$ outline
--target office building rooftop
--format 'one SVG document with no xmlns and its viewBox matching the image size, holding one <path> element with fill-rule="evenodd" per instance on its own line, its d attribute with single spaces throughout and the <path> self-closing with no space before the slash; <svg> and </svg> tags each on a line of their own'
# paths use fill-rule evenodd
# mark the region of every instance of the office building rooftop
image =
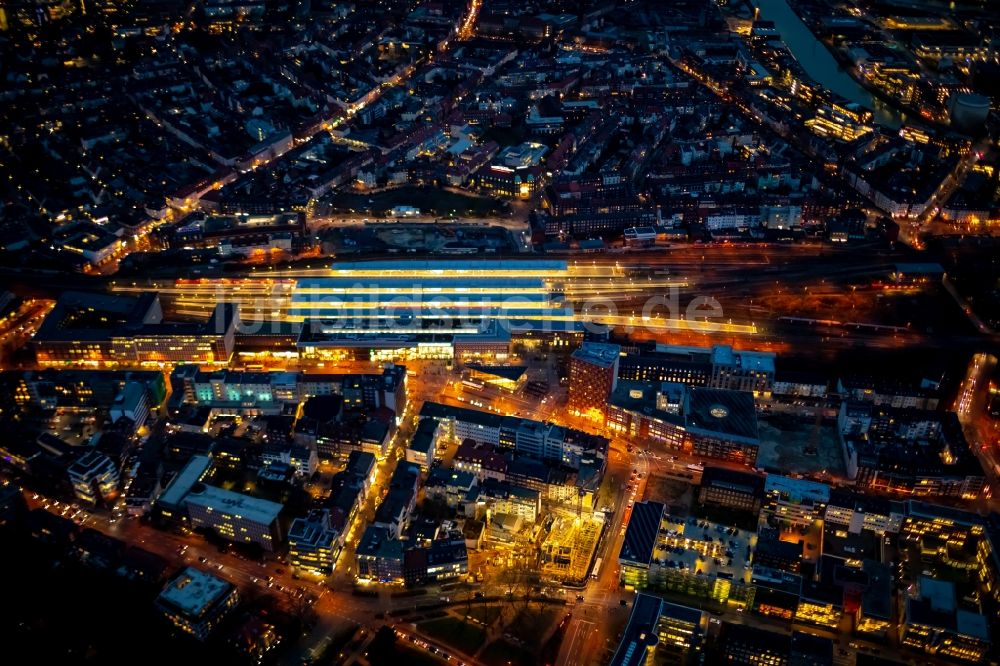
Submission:
<svg viewBox="0 0 1000 666">
<path fill-rule="evenodd" d="M 615 654 L 610 662 L 612 666 L 644 666 L 649 660 L 648 650 L 658 643 L 657 626 L 660 617 L 662 601 L 655 597 L 645 594 L 637 594 L 635 599 L 625 632 Z"/>
<path fill-rule="evenodd" d="M 686 418 L 688 427 L 710 434 L 715 433 L 724 436 L 754 442 L 758 441 L 758 425 L 753 394 L 748 392 L 698 387 L 694 387 L 689 391 Z"/>
<path fill-rule="evenodd" d="M 797 504 L 807 503 L 812 504 L 827 504 L 830 499 L 830 485 L 805 479 L 800 479 L 774 474 L 768 474 L 765 483 L 765 494 L 772 496 L 780 500 Z"/>
<path fill-rule="evenodd" d="M 194 455 L 187 463 L 173 478 L 157 502 L 169 507 L 179 506 L 192 487 L 197 483 L 211 466 L 211 458 L 207 455 Z"/>
<path fill-rule="evenodd" d="M 197 617 L 201 615 L 214 604 L 230 593 L 233 587 L 232 583 L 208 573 L 192 567 L 187 567 L 168 583 L 158 597 L 159 602 L 165 604 L 190 617 Z"/>
<path fill-rule="evenodd" d="M 620 356 L 621 350 L 621 345 L 602 343 L 584 342 L 572 355 L 573 359 L 583 361 L 587 363 L 605 368 L 611 368 Z"/>
<path fill-rule="evenodd" d="M 223 512 L 243 518 L 260 524 L 270 524 L 277 518 L 283 507 L 281 504 L 230 491 L 214 486 L 199 483 L 194 486 L 185 498 L 185 503 L 199 505 L 209 510 Z"/>
<path fill-rule="evenodd" d="M 660 525 L 664 511 L 664 505 L 656 502 L 640 502 L 634 504 L 619 555 L 619 560 L 643 565 L 647 565 L 651 562 L 659 531 Z"/>
</svg>

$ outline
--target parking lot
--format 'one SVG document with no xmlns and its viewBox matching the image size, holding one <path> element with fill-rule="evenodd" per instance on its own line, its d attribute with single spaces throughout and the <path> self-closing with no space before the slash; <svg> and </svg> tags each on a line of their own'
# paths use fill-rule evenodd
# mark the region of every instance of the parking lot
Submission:
<svg viewBox="0 0 1000 666">
<path fill-rule="evenodd" d="M 77 412 L 62 410 L 57 410 L 48 417 L 44 425 L 44 429 L 71 445 L 79 445 L 87 443 L 96 432 L 100 431 L 104 424 L 104 419 L 99 416 L 92 410 L 85 412 Z"/>
<path fill-rule="evenodd" d="M 750 555 L 756 544 L 757 535 L 753 532 L 693 518 L 669 518 L 662 523 L 654 555 L 662 566 L 712 578 L 721 574 L 735 581 L 750 582 Z"/>
</svg>

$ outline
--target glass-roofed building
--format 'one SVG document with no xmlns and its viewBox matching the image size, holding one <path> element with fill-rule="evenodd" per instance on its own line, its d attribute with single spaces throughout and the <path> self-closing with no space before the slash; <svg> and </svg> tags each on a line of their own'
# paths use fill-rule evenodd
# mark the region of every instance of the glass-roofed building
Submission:
<svg viewBox="0 0 1000 666">
<path fill-rule="evenodd" d="M 289 318 L 303 323 L 299 341 L 300 357 L 320 360 L 344 355 L 353 348 L 367 350 L 372 359 L 384 357 L 451 358 L 457 355 L 465 360 L 504 359 L 513 335 L 552 332 L 573 332 L 579 329 L 573 309 L 565 303 L 564 286 L 570 272 L 565 261 L 442 260 L 438 261 L 384 261 L 334 264 L 330 276 L 298 279 L 290 301 Z"/>
</svg>

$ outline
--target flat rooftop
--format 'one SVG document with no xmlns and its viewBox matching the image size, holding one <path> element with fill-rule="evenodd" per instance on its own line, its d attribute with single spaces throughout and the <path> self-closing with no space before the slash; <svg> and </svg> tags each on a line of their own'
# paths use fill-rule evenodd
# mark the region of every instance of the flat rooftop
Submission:
<svg viewBox="0 0 1000 666">
<path fill-rule="evenodd" d="M 954 583 L 935 579 L 929 576 L 922 576 L 919 580 L 919 591 L 921 597 L 930 601 L 933 609 L 945 612 L 954 612 L 956 609 L 956 592 Z"/>
<path fill-rule="evenodd" d="M 236 515 L 240 517 L 260 524 L 269 525 L 277 518 L 283 507 L 281 504 L 226 490 L 218 487 L 205 484 L 201 484 L 193 488 L 185 498 L 185 502 L 230 515 Z"/>
<path fill-rule="evenodd" d="M 892 566 L 888 564 L 881 563 L 866 559 L 863 564 L 863 570 L 868 576 L 869 583 L 862 596 L 862 612 L 867 616 L 880 618 L 888 621 L 892 619 L 892 605 L 894 580 Z"/>
<path fill-rule="evenodd" d="M 773 374 L 775 370 L 775 354 L 768 352 L 738 351 L 727 345 L 713 345 L 711 349 L 711 360 L 714 365 L 731 365 L 759 372 L 768 372 Z"/>
<path fill-rule="evenodd" d="M 758 424 L 753 394 L 749 392 L 697 387 L 690 389 L 685 415 L 688 428 L 755 443 L 759 442 Z"/>
<path fill-rule="evenodd" d="M 238 317 L 238 305 L 234 303 L 218 303 L 208 318 L 195 321 L 163 322 L 158 312 L 158 293 L 146 292 L 138 298 L 118 297 L 131 302 L 135 305 L 130 312 L 123 314 L 119 312 L 83 305 L 72 307 L 62 298 L 45 318 L 34 337 L 35 342 L 63 342 L 70 341 L 77 345 L 81 340 L 99 342 L 118 338 L 187 336 L 222 336 L 229 330 Z"/>
<path fill-rule="evenodd" d="M 664 505 L 656 502 L 638 502 L 632 508 L 624 539 L 619 554 L 619 561 L 636 563 L 642 565 L 648 565 L 651 561 L 664 510 Z"/>
<path fill-rule="evenodd" d="M 736 470 L 723 467 L 709 466 L 704 469 L 701 482 L 702 488 L 709 487 L 722 488 L 736 492 L 754 495 L 759 498 L 764 493 L 765 481 L 763 476 L 753 472 Z"/>
<path fill-rule="evenodd" d="M 905 505 L 906 515 L 927 520 L 935 520 L 939 519 L 949 521 L 967 526 L 983 525 L 984 521 L 978 514 L 956 508 L 933 504 L 917 500 L 908 500 Z M 900 506 L 900 511 L 904 510 Z"/>
<path fill-rule="evenodd" d="M 762 372 L 774 373 L 776 354 L 769 352 L 763 352 L 736 350 L 727 345 L 715 345 L 708 347 L 656 344 L 652 351 L 654 355 L 673 357 L 679 360 L 683 359 L 693 362 L 703 362 L 722 365 L 733 365 Z"/>
<path fill-rule="evenodd" d="M 170 506 L 178 506 L 191 489 L 211 466 L 211 458 L 206 455 L 196 455 L 191 457 L 184 467 L 176 475 L 158 499 L 158 503 Z"/>
<path fill-rule="evenodd" d="M 572 355 L 573 359 L 583 361 L 587 363 L 605 368 L 611 368 L 619 357 L 621 352 L 621 346 L 616 344 L 585 342 Z"/>
<path fill-rule="evenodd" d="M 823 554 L 848 559 L 868 559 L 878 562 L 882 562 L 882 547 L 880 538 L 869 530 L 863 530 L 859 533 L 850 533 L 846 526 L 840 526 L 827 521 L 824 525 Z"/>
<path fill-rule="evenodd" d="M 433 457 L 434 452 L 435 440 L 438 424 L 436 420 L 432 419 L 421 419 L 416 430 L 406 448 Z"/>
<path fill-rule="evenodd" d="M 621 641 L 611 661 L 611 666 L 641 666 L 647 663 L 648 659 L 647 650 L 655 646 L 658 640 L 657 627 L 661 613 L 662 601 L 658 598 L 641 593 L 636 595 L 630 616 Z"/>
<path fill-rule="evenodd" d="M 213 381 L 220 381 L 229 384 L 249 384 L 296 385 L 302 376 L 302 372 L 282 371 L 245 371 L 225 370 L 205 371 L 198 369 L 192 375 L 194 382 L 207 383 Z M 317 375 L 310 375 L 310 380 L 319 381 L 313 378 Z M 344 375 L 333 375 L 339 377 Z"/>
<path fill-rule="evenodd" d="M 233 585 L 227 581 L 193 567 L 187 567 L 171 580 L 158 596 L 158 601 L 168 605 L 189 617 L 198 617 L 207 609 L 230 593 Z"/>
<path fill-rule="evenodd" d="M 479 410 L 453 406 L 429 401 L 424 403 L 419 414 L 421 418 L 433 418 L 439 420 L 451 419 L 479 425 L 485 428 L 504 428 L 521 432 L 532 431 L 540 436 L 543 432 L 551 439 L 559 438 L 579 445 L 586 450 L 607 451 L 607 440 L 599 436 L 537 420 L 508 415 L 497 414 Z"/>
<path fill-rule="evenodd" d="M 154 327 L 162 318 L 157 312 L 158 295 L 154 292 L 145 292 L 138 296 L 126 296 L 97 293 L 68 291 L 61 294 L 53 308 L 44 319 L 33 338 L 37 341 L 62 340 L 103 340 L 118 332 L 135 332 L 144 327 Z"/>
<path fill-rule="evenodd" d="M 302 326 L 296 347 L 364 348 L 393 349 L 426 345 L 453 345 L 456 336 L 462 331 L 450 332 L 446 331 L 434 332 L 429 329 L 425 332 L 403 333 L 392 333 L 380 328 L 341 330 L 324 330 L 324 326 Z"/>
<path fill-rule="evenodd" d="M 799 479 L 773 474 L 768 474 L 765 481 L 765 494 L 775 496 L 782 501 L 800 504 L 828 504 L 830 499 L 830 485 L 805 479 Z"/>
<path fill-rule="evenodd" d="M 427 401 L 421 406 L 420 418 L 454 419 L 481 425 L 485 427 L 498 428 L 502 424 L 504 417 L 499 414 Z"/>
<path fill-rule="evenodd" d="M 895 272 L 902 275 L 915 275 L 938 276 L 944 275 L 945 271 L 943 267 L 940 263 L 927 262 L 925 263 L 895 263 Z"/>
<path fill-rule="evenodd" d="M 750 582 L 751 567 L 748 563 L 750 553 L 756 546 L 758 535 L 754 532 L 694 518 L 683 518 L 667 516 L 657 536 L 654 556 L 662 566 L 682 569 L 689 573 L 700 571 L 708 578 L 724 578 L 735 581 Z"/>
<path fill-rule="evenodd" d="M 296 294 L 325 294 L 334 293 L 357 294 L 381 294 L 387 297 L 398 296 L 396 290 L 400 293 L 419 293 L 429 296 L 440 293 L 501 294 L 508 297 L 512 294 L 529 295 L 548 292 L 545 281 L 538 277 L 485 276 L 481 275 L 466 277 L 444 274 L 431 273 L 426 275 L 400 276 L 389 275 L 357 276 L 352 275 L 299 279 L 296 284 Z"/>
<path fill-rule="evenodd" d="M 503 379 L 511 381 L 517 381 L 524 375 L 527 370 L 527 366 L 503 366 L 485 365 L 477 363 L 467 363 L 466 368 L 480 373 L 494 376 Z"/>
<path fill-rule="evenodd" d="M 386 260 L 366 262 L 336 262 L 331 267 L 332 274 L 359 274 L 390 275 L 394 273 L 404 273 L 410 275 L 419 272 L 435 273 L 434 272 L 480 275 L 492 273 L 507 273 L 524 276 L 567 273 L 568 267 L 567 261 L 551 260 L 526 260 L 522 261 L 502 260 L 478 260 L 422 260 L 418 261 L 396 260 Z"/>
<path fill-rule="evenodd" d="M 959 633 L 965 636 L 971 636 L 984 641 L 990 640 L 989 623 L 986 617 L 981 614 L 962 609 L 956 610 L 956 627 Z"/>
</svg>

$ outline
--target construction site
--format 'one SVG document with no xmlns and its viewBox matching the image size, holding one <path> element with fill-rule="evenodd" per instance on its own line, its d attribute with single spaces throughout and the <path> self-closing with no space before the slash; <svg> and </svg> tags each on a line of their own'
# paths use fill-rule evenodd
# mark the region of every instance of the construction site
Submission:
<svg viewBox="0 0 1000 666">
<path fill-rule="evenodd" d="M 556 511 L 553 515 L 551 527 L 540 548 L 540 572 L 542 580 L 559 583 L 568 582 L 577 582 L 585 579 L 589 573 L 592 559 L 600 537 L 604 521 L 600 514 L 579 514 L 575 512 Z"/>
</svg>

